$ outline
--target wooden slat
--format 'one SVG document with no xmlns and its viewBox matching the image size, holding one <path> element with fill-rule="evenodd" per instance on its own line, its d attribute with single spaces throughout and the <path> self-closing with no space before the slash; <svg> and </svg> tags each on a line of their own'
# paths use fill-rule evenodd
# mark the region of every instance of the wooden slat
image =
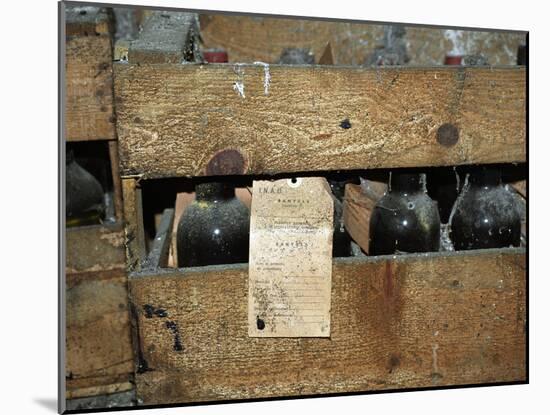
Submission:
<svg viewBox="0 0 550 415">
<path fill-rule="evenodd" d="M 66 20 L 66 36 L 92 36 L 108 34 L 112 32 L 113 28 L 111 16 L 106 8 L 103 8 L 91 6 L 74 6 L 70 7 L 66 7 L 65 22 Z"/>
<path fill-rule="evenodd" d="M 115 269 L 123 269 L 125 265 L 124 234 L 121 224 L 115 225 L 99 225 L 69 228 L 66 229 L 66 245 L 67 249 L 66 262 L 66 269 L 68 273 L 72 273 L 96 271 Z"/>
<path fill-rule="evenodd" d="M 363 185 L 346 184 L 345 197 L 343 204 L 343 219 L 345 227 L 355 243 L 367 254 L 369 251 L 369 240 L 370 220 L 372 212 L 378 200 L 383 196 L 387 189 L 387 183 L 369 181 L 365 181 L 364 187 L 368 189 L 368 193 L 362 190 Z"/>
<path fill-rule="evenodd" d="M 145 20 L 137 40 L 129 42 L 128 57 L 129 63 L 179 63 L 192 59 L 194 48 L 194 40 L 197 35 L 198 31 L 196 27 L 197 14 L 165 11 L 153 11 Z"/>
<path fill-rule="evenodd" d="M 456 165 L 472 163 L 525 162 L 525 68 L 393 68 L 373 69 L 325 66 L 309 67 L 269 66 L 269 86 L 264 65 L 141 65 L 115 64 L 115 88 L 121 168 L 123 175 L 140 175 L 144 178 L 203 175 L 210 171 L 221 172 L 211 166 L 228 166 L 228 174 L 267 174 L 302 171 Z M 449 123 L 458 130 L 458 142 L 453 145 L 452 134 L 438 139 L 439 127 Z"/>
<path fill-rule="evenodd" d="M 68 37 L 66 44 L 66 103 L 65 107 L 66 115 L 65 135 L 68 141 L 79 141 L 115 139 L 115 120 L 113 108 L 112 56 L 111 39 L 109 35 L 83 36 Z"/>
<path fill-rule="evenodd" d="M 103 393 L 107 390 L 118 389 L 130 380 L 134 369 L 133 360 L 127 290 L 127 278 L 124 269 L 103 271 L 73 274 L 67 273 L 66 316 L 67 327 L 66 348 L 66 363 L 67 388 L 72 397 Z"/>
<path fill-rule="evenodd" d="M 133 178 L 124 178 L 122 181 L 122 186 L 124 205 L 124 211 L 125 225 L 124 229 L 125 235 L 126 261 L 126 266 L 128 271 L 137 271 L 141 269 L 141 263 L 145 258 L 146 247 L 145 246 L 145 237 L 143 225 L 143 218 L 141 190 L 138 186 L 137 180 Z"/>
<path fill-rule="evenodd" d="M 113 376 L 102 376 L 89 378 L 75 379 L 68 379 L 67 384 L 66 399 L 75 399 L 123 392 L 133 390 L 135 385 L 128 380 L 134 375 L 130 373 Z"/>
<path fill-rule="evenodd" d="M 525 250 L 518 248 L 455 253 L 335 260 L 333 268 L 331 326 L 331 337 L 326 339 L 249 338 L 247 334 L 247 267 L 243 265 L 199 268 L 156 275 L 130 276 L 130 295 L 139 329 L 138 346 L 149 370 L 136 375 L 137 394 L 144 404 L 154 404 L 283 396 L 501 382 L 526 381 L 525 318 Z"/>
<path fill-rule="evenodd" d="M 116 141 L 111 141 L 108 143 L 109 147 L 109 155 L 111 170 L 111 174 L 113 182 L 113 194 L 115 210 L 115 214 L 117 222 L 121 222 L 123 219 L 123 208 L 122 191 L 122 187 L 119 168 L 118 145 Z"/>
</svg>

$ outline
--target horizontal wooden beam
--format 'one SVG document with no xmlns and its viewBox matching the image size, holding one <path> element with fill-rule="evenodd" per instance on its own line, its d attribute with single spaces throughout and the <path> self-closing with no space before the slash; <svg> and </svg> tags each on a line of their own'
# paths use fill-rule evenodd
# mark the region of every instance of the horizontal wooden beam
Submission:
<svg viewBox="0 0 550 415">
<path fill-rule="evenodd" d="M 136 374 L 137 393 L 143 404 L 150 404 L 254 398 L 501 382 L 526 381 L 526 363 L 525 252 L 522 248 L 453 253 L 341 259 L 334 261 L 332 279 L 331 338 L 249 338 L 247 327 L 247 288 L 248 274 L 246 265 L 207 267 L 129 277 L 130 299 L 135 310 L 142 372 Z"/>
<path fill-rule="evenodd" d="M 368 68 L 320 66 L 297 66 L 165 64 L 147 65 L 115 64 L 115 84 L 121 169 L 122 175 L 140 175 L 144 178 L 208 175 L 212 172 L 225 174 L 272 174 L 284 172 L 455 165 L 475 163 L 524 162 L 526 157 L 526 80 L 524 68 L 508 67 Z"/>
</svg>

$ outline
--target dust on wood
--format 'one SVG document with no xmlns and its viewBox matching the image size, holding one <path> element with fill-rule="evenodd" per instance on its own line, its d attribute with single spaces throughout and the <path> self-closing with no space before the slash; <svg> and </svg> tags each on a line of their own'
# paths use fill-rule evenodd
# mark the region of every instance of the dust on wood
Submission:
<svg viewBox="0 0 550 415">
<path fill-rule="evenodd" d="M 370 217 L 378 200 L 383 196 L 386 191 L 387 187 L 386 183 L 364 180 L 364 185 L 368 187 L 368 193 L 362 191 L 363 185 L 346 184 L 343 206 L 343 219 L 345 227 L 355 243 L 357 243 L 365 253 L 369 253 L 369 239 Z"/>
<path fill-rule="evenodd" d="M 266 339 L 248 338 L 247 303 L 247 266 L 208 267 L 155 275 L 130 276 L 130 299 L 138 311 L 135 316 L 140 332 L 140 347 L 150 370 L 136 376 L 137 394 L 144 404 L 158 404 L 346 392 L 483 383 L 526 381 L 525 251 L 521 248 L 445 254 L 435 254 L 336 260 L 333 266 L 331 339 L 292 338 Z M 163 309 L 177 325 L 183 351 L 174 351 L 174 336 L 161 318 L 145 318 L 143 304 L 152 304 Z"/>
<path fill-rule="evenodd" d="M 145 242 L 145 237 L 143 225 L 143 218 L 141 192 L 137 180 L 133 178 L 122 178 L 122 184 L 124 207 L 124 211 L 125 225 L 124 229 L 125 235 L 126 261 L 127 271 L 139 271 L 141 268 L 141 263 L 145 258 L 146 251 Z"/>
<path fill-rule="evenodd" d="M 102 35 L 98 36 L 81 36 L 69 37 L 66 42 L 66 73 L 65 80 L 66 102 L 65 108 L 66 114 L 65 134 L 68 141 L 105 140 L 116 139 L 114 110 L 113 109 L 113 81 L 111 39 L 109 35 Z"/>
<path fill-rule="evenodd" d="M 90 6 L 70 6 L 65 8 L 66 34 L 68 36 L 89 36 L 106 35 L 111 33 L 113 29 L 112 14 L 105 8 Z"/>
<path fill-rule="evenodd" d="M 65 233 L 66 241 L 66 262 L 65 266 L 68 273 L 74 273 L 115 269 L 120 269 L 125 267 L 124 233 L 121 224 L 116 225 L 97 225 L 71 228 L 67 228 Z"/>
<path fill-rule="evenodd" d="M 67 274 L 66 315 L 66 362 L 67 392 L 69 398 L 88 396 L 116 391 L 128 390 L 128 382 L 132 379 L 133 369 L 133 360 L 127 290 L 127 278 L 123 269 L 72 274 Z"/>
<path fill-rule="evenodd" d="M 522 162 L 526 159 L 525 102 L 525 68 L 504 68 L 411 68 L 296 67 L 271 65 L 269 96 L 264 93 L 264 67 L 260 65 L 239 65 L 237 72 L 229 65 L 147 65 L 115 64 L 115 91 L 117 102 L 117 128 L 120 145 L 121 170 L 123 175 L 140 174 L 144 178 L 204 175 L 211 159 L 225 149 L 237 150 L 247 162 L 245 174 L 269 174 L 304 171 L 456 165 L 475 163 Z M 458 142 L 450 148 L 437 143 L 437 132 L 440 126 L 451 122 L 461 134 Z M 244 98 L 234 92 L 235 82 L 243 82 L 246 93 Z"/>
<path fill-rule="evenodd" d="M 141 30 L 137 39 L 129 43 L 127 55 L 129 63 L 181 63 L 184 61 L 191 61 L 194 57 L 194 44 L 198 36 L 197 19 L 197 15 L 192 13 L 187 13 L 163 11 L 153 11 L 144 21 Z"/>
</svg>

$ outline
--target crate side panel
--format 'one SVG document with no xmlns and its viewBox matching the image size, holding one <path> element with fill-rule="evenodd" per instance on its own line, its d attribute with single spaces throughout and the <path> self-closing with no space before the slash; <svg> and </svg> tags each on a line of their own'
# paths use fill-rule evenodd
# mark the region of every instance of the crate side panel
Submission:
<svg viewBox="0 0 550 415">
<path fill-rule="evenodd" d="M 123 175 L 139 175 L 144 178 L 233 174 L 269 174 L 304 171 L 456 165 L 478 163 L 524 162 L 526 157 L 525 104 L 525 68 L 389 68 L 375 69 L 355 68 L 242 65 L 141 65 L 115 64 L 115 82 L 121 167 Z"/>
<path fill-rule="evenodd" d="M 140 335 L 139 345 L 149 370 L 136 376 L 138 394 L 145 404 L 237 399 L 420 387 L 518 381 L 525 381 L 525 254 L 520 250 L 499 253 L 495 252 L 412 257 L 334 262 L 330 338 L 274 339 L 249 338 L 247 334 L 247 267 L 215 271 L 130 278 L 131 300 L 136 309 Z"/>
</svg>

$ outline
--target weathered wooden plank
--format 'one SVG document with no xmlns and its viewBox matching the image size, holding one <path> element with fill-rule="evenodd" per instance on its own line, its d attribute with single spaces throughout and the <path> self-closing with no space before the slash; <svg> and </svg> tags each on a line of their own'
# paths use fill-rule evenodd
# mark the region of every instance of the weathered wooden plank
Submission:
<svg viewBox="0 0 550 415">
<path fill-rule="evenodd" d="M 109 35 L 68 37 L 66 43 L 66 74 L 65 78 L 66 102 L 65 108 L 66 114 L 65 134 L 68 141 L 103 140 L 116 138 L 113 104 L 112 56 L 111 39 Z"/>
<path fill-rule="evenodd" d="M 370 219 L 373 210 L 378 200 L 383 196 L 387 189 L 387 183 L 369 181 L 364 181 L 364 185 L 346 184 L 345 195 L 343 206 L 343 218 L 345 227 L 355 243 L 367 254 L 369 251 L 369 241 Z M 363 190 L 364 187 L 368 192 Z"/>
<path fill-rule="evenodd" d="M 113 182 L 113 194 L 114 198 L 115 214 L 117 222 L 122 221 L 123 219 L 123 212 L 122 187 L 120 173 L 119 168 L 118 145 L 117 141 L 111 141 L 108 143 L 109 147 L 109 155 L 111 170 L 111 174 Z"/>
<path fill-rule="evenodd" d="M 139 329 L 139 348 L 149 370 L 136 375 L 137 394 L 144 404 L 221 400 L 467 384 L 526 381 L 525 290 L 525 250 L 511 249 L 337 260 L 333 264 L 331 338 L 279 338 L 273 339 L 249 338 L 247 334 L 247 267 L 242 265 L 188 269 L 154 275 L 130 276 L 130 297 Z"/>
<path fill-rule="evenodd" d="M 115 88 L 121 168 L 123 175 L 139 174 L 144 178 L 172 176 L 194 176 L 221 172 L 211 166 L 226 166 L 228 174 L 267 174 L 303 171 L 455 165 L 474 163 L 523 162 L 526 156 L 525 129 L 525 68 L 391 68 L 375 69 L 323 66 L 310 67 L 243 65 L 141 65 L 115 64 Z"/>
<path fill-rule="evenodd" d="M 84 396 L 116 389 L 121 390 L 130 379 L 133 372 L 133 360 L 127 290 L 127 278 L 124 269 L 73 274 L 67 273 L 66 316 L 66 365 L 67 389 L 72 397 Z"/>
<path fill-rule="evenodd" d="M 66 34 L 68 36 L 93 36 L 112 33 L 113 28 L 112 21 L 112 17 L 107 9 L 93 6 L 70 6 L 65 8 Z"/>
<path fill-rule="evenodd" d="M 129 63 L 180 63 L 183 61 L 189 61 L 193 59 L 195 37 L 199 34 L 196 26 L 197 14 L 188 13 L 163 11 L 153 11 L 144 21 L 142 28 L 137 39 L 133 41 L 129 42 L 128 55 L 127 54 Z"/>
<path fill-rule="evenodd" d="M 124 229 L 125 235 L 126 261 L 126 266 L 128 271 L 137 271 L 141 269 L 141 263 L 145 258 L 146 253 L 145 240 L 145 236 L 143 226 L 143 216 L 142 207 L 141 190 L 138 186 L 137 180 L 133 178 L 122 178 L 122 184 L 124 207 L 124 211 L 125 225 Z"/>
<path fill-rule="evenodd" d="M 135 389 L 133 382 L 133 372 L 129 372 L 121 375 L 108 375 L 71 379 L 66 379 L 66 399 L 75 399 L 122 392 L 129 391 Z"/>
<path fill-rule="evenodd" d="M 315 55 L 318 62 L 327 43 L 331 43 L 336 65 L 362 65 L 370 54 L 374 52 L 376 48 L 384 45 L 384 26 L 379 24 L 326 21 L 306 19 L 206 14 L 200 14 L 201 37 L 205 48 L 222 48 L 227 50 L 230 62 L 253 62 L 258 61 L 277 63 L 283 49 L 291 47 L 310 48 Z M 474 31 L 461 31 L 460 41 L 464 48 L 464 53 L 473 54 L 482 54 L 488 58 L 490 64 L 512 65 L 516 63 L 516 52 L 519 44 L 525 43 L 525 33 Z M 445 33 L 446 29 L 415 27 L 407 27 L 405 36 L 410 63 L 416 65 L 427 65 L 442 64 L 445 54 L 455 46 Z"/>
<path fill-rule="evenodd" d="M 66 267 L 67 273 L 72 273 L 96 271 L 115 269 L 121 269 L 125 267 L 124 233 L 121 224 L 114 225 L 99 225 L 69 228 L 66 229 L 66 245 L 67 249 L 66 260 Z"/>
</svg>

